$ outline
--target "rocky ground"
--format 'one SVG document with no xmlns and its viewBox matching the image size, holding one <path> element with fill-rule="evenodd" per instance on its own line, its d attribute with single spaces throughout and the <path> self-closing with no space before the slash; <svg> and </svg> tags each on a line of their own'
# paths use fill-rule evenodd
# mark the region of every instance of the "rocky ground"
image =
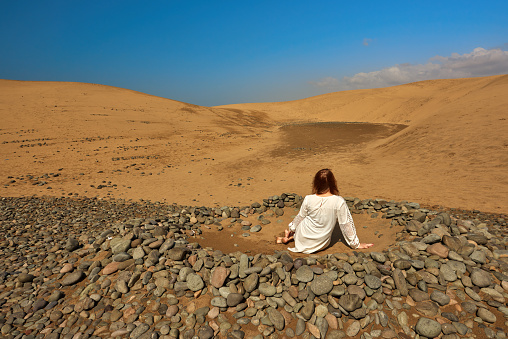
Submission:
<svg viewBox="0 0 508 339">
<path fill-rule="evenodd" d="M 0 328 L 3 338 L 210 338 L 214 337 L 233 338 L 340 338 L 345 337 L 382 338 L 437 337 L 448 338 L 471 337 L 505 338 L 508 325 L 508 236 L 506 216 L 470 211 L 448 210 L 438 207 L 423 208 L 416 203 L 347 198 L 352 213 L 367 213 L 373 218 L 390 218 L 392 225 L 402 226 L 393 245 L 382 252 L 356 251 L 296 258 L 283 250 L 270 255 L 246 253 L 246 248 L 230 254 L 199 245 L 202 225 L 241 223 L 248 216 L 270 214 L 282 215 L 288 208 L 293 214 L 301 203 L 301 197 L 294 194 L 282 194 L 248 206 L 213 208 L 172 205 L 146 201 L 137 202 L 80 198 L 1 198 L 0 203 Z"/>
</svg>

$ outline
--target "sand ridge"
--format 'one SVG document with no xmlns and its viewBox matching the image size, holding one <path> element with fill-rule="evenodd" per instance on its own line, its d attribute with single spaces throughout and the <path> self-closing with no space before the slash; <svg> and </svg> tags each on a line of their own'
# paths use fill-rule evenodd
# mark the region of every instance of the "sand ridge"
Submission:
<svg viewBox="0 0 508 339">
<path fill-rule="evenodd" d="M 508 162 L 507 105 L 508 75 L 479 78 L 426 81 L 387 88 L 338 92 L 290 102 L 230 105 L 217 107 L 203 107 L 118 88 L 92 84 L 0 80 L 1 149 L 0 180 L 2 196 L 40 195 L 116 197 L 130 199 L 145 199 L 207 206 L 244 205 L 278 192 L 295 192 L 302 195 L 310 193 L 310 180 L 317 169 L 329 167 L 337 174 L 341 195 L 414 201 L 445 206 L 502 213 L 508 209 L 508 180 L 506 175 Z M 392 135 L 321 152 L 304 156 L 274 155 L 270 152 L 288 141 L 281 129 L 284 124 L 327 121 L 402 124 L 408 127 Z"/>
</svg>

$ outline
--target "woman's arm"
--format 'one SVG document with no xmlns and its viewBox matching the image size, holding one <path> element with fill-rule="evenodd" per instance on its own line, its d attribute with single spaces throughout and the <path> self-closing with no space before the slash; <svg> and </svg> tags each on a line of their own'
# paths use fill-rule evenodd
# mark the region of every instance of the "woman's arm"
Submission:
<svg viewBox="0 0 508 339">
<path fill-rule="evenodd" d="M 338 222 L 341 229 L 343 235 L 348 245 L 353 248 L 360 248 L 360 243 L 357 235 L 356 230 L 353 219 L 350 212 L 348 207 L 345 201 L 343 200 L 338 209 L 337 214 Z"/>
<path fill-rule="evenodd" d="M 289 225 L 288 225 L 291 232 L 295 232 L 297 227 L 303 220 L 307 215 L 307 197 L 305 197 L 299 212 L 298 214 Z"/>
</svg>

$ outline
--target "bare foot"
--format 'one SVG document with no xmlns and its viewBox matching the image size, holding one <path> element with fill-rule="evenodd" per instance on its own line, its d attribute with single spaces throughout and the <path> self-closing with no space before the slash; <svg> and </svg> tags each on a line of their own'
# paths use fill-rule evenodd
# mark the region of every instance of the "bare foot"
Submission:
<svg viewBox="0 0 508 339">
<path fill-rule="evenodd" d="M 359 247 L 357 248 L 360 249 L 366 249 L 371 247 L 375 244 L 371 243 L 360 243 Z"/>
</svg>

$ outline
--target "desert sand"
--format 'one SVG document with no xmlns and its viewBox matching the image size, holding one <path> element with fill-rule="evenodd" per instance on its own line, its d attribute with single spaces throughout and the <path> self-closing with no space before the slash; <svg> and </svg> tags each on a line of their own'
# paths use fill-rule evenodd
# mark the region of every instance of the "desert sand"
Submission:
<svg viewBox="0 0 508 339">
<path fill-rule="evenodd" d="M 388 88 L 337 92 L 290 102 L 228 105 L 219 107 L 203 107 L 118 88 L 92 84 L 0 80 L 1 147 L 0 180 L 2 196 L 24 196 L 35 195 L 107 197 L 153 200 L 190 205 L 220 206 L 225 205 L 245 205 L 282 192 L 309 194 L 312 175 L 320 168 L 331 168 L 338 178 L 341 195 L 348 196 L 414 201 L 424 204 L 502 213 L 508 211 L 508 112 L 508 75 L 479 78 L 426 81 Z M 318 122 L 356 122 L 367 123 L 350 132 L 341 124 L 314 127 L 301 124 Z"/>
</svg>

